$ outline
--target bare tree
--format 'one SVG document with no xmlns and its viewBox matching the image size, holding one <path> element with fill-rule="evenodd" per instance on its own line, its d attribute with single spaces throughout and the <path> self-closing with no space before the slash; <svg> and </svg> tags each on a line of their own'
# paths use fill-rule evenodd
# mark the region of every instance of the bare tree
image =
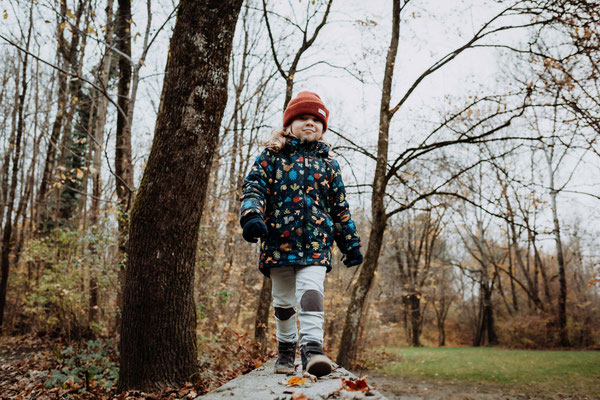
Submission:
<svg viewBox="0 0 600 400">
<path fill-rule="evenodd" d="M 16 104 L 17 123 L 16 124 L 16 134 L 14 139 L 9 146 L 9 150 L 13 150 L 12 159 L 12 167 L 10 179 L 10 186 L 8 194 L 6 215 L 2 235 L 2 246 L 0 264 L 0 270 L 2 275 L 0 279 L 0 330 L 2 329 L 4 318 L 4 311 L 6 303 L 6 294 L 10 263 L 9 257 L 12 247 L 11 241 L 13 230 L 13 209 L 15 201 L 19 169 L 19 165 L 21 161 L 21 149 L 24 126 L 24 107 L 28 84 L 27 72 L 29 55 L 26 53 L 23 55 L 20 91 Z M 29 22 L 29 26 L 25 40 L 25 47 L 28 51 L 31 41 L 33 25 L 33 13 L 34 3 L 30 4 Z M 18 215 L 15 221 L 18 222 Z"/>
<path fill-rule="evenodd" d="M 395 105 L 391 104 L 393 76 L 400 34 L 401 14 L 410 1 L 393 1 L 392 20 L 392 33 L 385 63 L 380 111 L 378 144 L 376 155 L 349 141 L 353 149 L 372 159 L 375 163 L 371 200 L 372 227 L 369 236 L 365 260 L 361 268 L 357 283 L 353 288 L 351 300 L 347 311 L 337 363 L 350 368 L 357 353 L 357 334 L 366 297 L 371 287 L 377 266 L 386 224 L 390 217 L 412 207 L 419 202 L 434 196 L 448 196 L 464 198 L 458 191 L 449 190 L 448 185 L 466 172 L 486 161 L 477 159 L 473 164 L 459 167 L 446 179 L 426 191 L 415 191 L 411 198 L 399 200 L 394 198 L 389 199 L 398 206 L 389 211 L 385 200 L 389 184 L 396 182 L 405 186 L 409 183 L 399 172 L 410 163 L 452 146 L 479 144 L 488 140 L 519 140 L 518 136 L 497 138 L 498 133 L 512 124 L 514 120 L 522 116 L 528 106 L 531 89 L 520 91 L 521 101 L 509 109 L 503 110 L 501 106 L 494 112 L 489 110 L 477 120 L 458 129 L 451 126 L 472 113 L 479 106 L 495 103 L 494 96 L 477 97 L 466 105 L 462 111 L 448 115 L 442 123 L 424 135 L 426 139 L 417 145 L 403 150 L 390 164 L 388 154 L 390 138 L 390 124 L 394 115 L 403 107 L 414 92 L 426 78 L 454 60 L 467 49 L 490 46 L 481 42 L 485 39 L 493 42 L 495 34 L 506 31 L 547 26 L 558 20 L 563 7 L 548 7 L 544 4 L 526 1 L 520 1 L 506 6 L 488 20 L 463 44 L 443 56 L 422 72 L 403 94 Z M 527 22 L 515 23 L 514 15 L 530 17 Z M 450 129 L 455 136 L 438 137 L 444 129 Z M 527 50 L 513 49 L 518 52 Z"/>
<path fill-rule="evenodd" d="M 73 69 L 80 39 L 79 26 L 84 9 L 84 2 L 80 0 L 75 13 L 75 25 L 67 20 L 67 5 L 66 1 L 60 1 L 60 10 L 57 14 L 57 53 L 58 63 L 57 68 L 64 71 L 58 74 L 58 94 L 57 109 L 48 146 L 41 180 L 37 194 L 37 209 L 38 224 L 40 229 L 44 230 L 48 228 L 48 207 L 47 202 L 48 192 L 52 184 L 52 176 L 54 171 L 56 154 L 59 147 L 58 144 L 61 132 L 67 120 L 66 116 L 69 108 L 70 100 L 68 86 L 68 74 L 63 72 L 68 68 Z M 70 42 L 64 36 L 65 29 L 69 24 L 72 29 L 72 36 Z"/>
<path fill-rule="evenodd" d="M 438 241 L 442 232 L 442 223 L 444 216 L 444 211 L 434 214 L 431 210 L 411 218 L 407 216 L 407 221 L 395 230 L 399 233 L 394 235 L 395 260 L 400 273 L 400 283 L 403 289 L 402 293 L 408 342 L 415 347 L 421 346 L 420 337 L 422 331 L 424 302 L 422 302 L 427 286 L 431 286 L 431 281 L 435 259 L 439 255 L 441 249 L 438 245 Z"/>
<path fill-rule="evenodd" d="M 91 174 L 92 180 L 92 195 L 90 211 L 90 225 L 94 231 L 98 231 L 98 227 L 100 211 L 100 203 L 102 182 L 101 178 L 102 158 L 104 150 L 104 132 L 107 114 L 108 104 L 108 99 L 100 92 L 96 90 L 96 123 L 93 130 L 93 157 Z M 105 10 L 106 14 L 105 51 L 98 66 L 96 78 L 99 87 L 106 88 L 108 84 L 111 61 L 113 52 L 111 50 L 113 39 L 114 28 L 113 15 L 113 0 L 107 0 Z M 98 304 L 98 281 L 93 271 L 90 271 L 89 290 L 90 295 L 89 302 L 89 319 L 91 322 L 96 320 L 96 311 Z M 91 250 L 94 255 L 97 251 L 95 243 L 91 243 Z"/>
</svg>

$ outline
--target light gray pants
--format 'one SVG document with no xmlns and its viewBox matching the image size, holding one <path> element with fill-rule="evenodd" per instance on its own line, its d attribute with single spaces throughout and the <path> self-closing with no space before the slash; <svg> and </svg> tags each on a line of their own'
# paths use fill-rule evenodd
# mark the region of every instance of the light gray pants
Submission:
<svg viewBox="0 0 600 400">
<path fill-rule="evenodd" d="M 298 337 L 295 309 L 298 305 L 298 318 L 300 326 L 300 346 L 310 342 L 317 342 L 323 345 L 323 333 L 324 311 L 323 305 L 324 291 L 323 287 L 326 273 L 326 268 L 322 266 L 313 266 L 295 267 L 270 268 L 270 276 L 272 280 L 272 291 L 277 329 L 276 337 L 279 342 L 296 342 Z"/>
</svg>

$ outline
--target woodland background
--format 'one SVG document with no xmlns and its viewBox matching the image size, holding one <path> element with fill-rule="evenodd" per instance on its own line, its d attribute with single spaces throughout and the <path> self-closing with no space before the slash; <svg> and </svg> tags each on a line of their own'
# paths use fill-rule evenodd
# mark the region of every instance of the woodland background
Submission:
<svg viewBox="0 0 600 400">
<path fill-rule="evenodd" d="M 343 366 L 358 363 L 366 351 L 380 345 L 443 346 L 497 345 L 520 348 L 599 348 L 600 279 L 598 229 L 600 214 L 600 7 L 597 1 L 560 0 L 455 2 L 415 1 L 377 2 L 368 7 L 354 1 L 328 0 L 274 2 L 247 0 L 241 5 L 225 74 L 228 78 L 225 109 L 218 130 L 199 227 L 192 286 L 200 363 L 219 364 L 219 354 L 235 332 L 257 355 L 274 349 L 274 318 L 269 314 L 268 284 L 257 270 L 258 248 L 241 239 L 238 199 L 242 182 L 269 132 L 280 124 L 284 106 L 300 89 L 319 92 L 332 113 L 326 138 L 342 167 L 354 219 L 362 235 L 365 264 L 346 270 L 337 251 L 325 287 L 325 347 Z M 159 110 L 171 37 L 182 3 L 164 0 L 3 0 L 0 44 L 0 192 L 2 240 L 0 295 L 0 325 L 3 336 L 30 335 L 76 341 L 120 336 L 130 214 L 149 156 Z M 171 56 L 169 63 L 184 62 Z"/>
</svg>

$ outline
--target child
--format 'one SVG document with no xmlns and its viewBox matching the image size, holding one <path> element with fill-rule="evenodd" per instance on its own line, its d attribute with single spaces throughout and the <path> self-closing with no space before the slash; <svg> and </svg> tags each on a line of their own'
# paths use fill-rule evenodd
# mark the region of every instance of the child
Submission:
<svg viewBox="0 0 600 400">
<path fill-rule="evenodd" d="M 300 92 L 288 105 L 284 113 L 282 129 L 276 130 L 244 181 L 241 199 L 241 222 L 244 240 L 255 243 L 261 237 L 260 271 L 272 280 L 273 303 L 277 328 L 278 354 L 274 373 L 293 373 L 298 332 L 295 317 L 297 304 L 300 327 L 299 340 L 303 370 L 317 376 L 327 375 L 332 369 L 331 361 L 323 353 L 323 285 L 326 272 L 331 271 L 331 247 L 334 240 L 345 256 L 344 264 L 348 267 L 360 264 L 363 259 L 360 249 L 360 239 L 349 211 L 339 164 L 328 155 L 329 147 L 321 139 L 327 128 L 329 112 L 317 94 L 309 92 Z"/>
</svg>

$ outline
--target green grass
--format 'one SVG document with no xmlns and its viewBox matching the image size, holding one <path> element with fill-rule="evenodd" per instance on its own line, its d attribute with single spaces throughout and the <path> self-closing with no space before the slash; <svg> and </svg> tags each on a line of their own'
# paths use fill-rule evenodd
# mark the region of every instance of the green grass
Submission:
<svg viewBox="0 0 600 400">
<path fill-rule="evenodd" d="M 456 382 L 483 383 L 492 383 L 500 385 L 533 390 L 556 391 L 571 393 L 600 393 L 600 351 L 554 351 L 516 350 L 482 347 L 480 348 L 385 348 L 385 352 L 394 355 L 393 360 L 383 366 L 377 371 L 390 375 L 425 378 Z"/>
</svg>

